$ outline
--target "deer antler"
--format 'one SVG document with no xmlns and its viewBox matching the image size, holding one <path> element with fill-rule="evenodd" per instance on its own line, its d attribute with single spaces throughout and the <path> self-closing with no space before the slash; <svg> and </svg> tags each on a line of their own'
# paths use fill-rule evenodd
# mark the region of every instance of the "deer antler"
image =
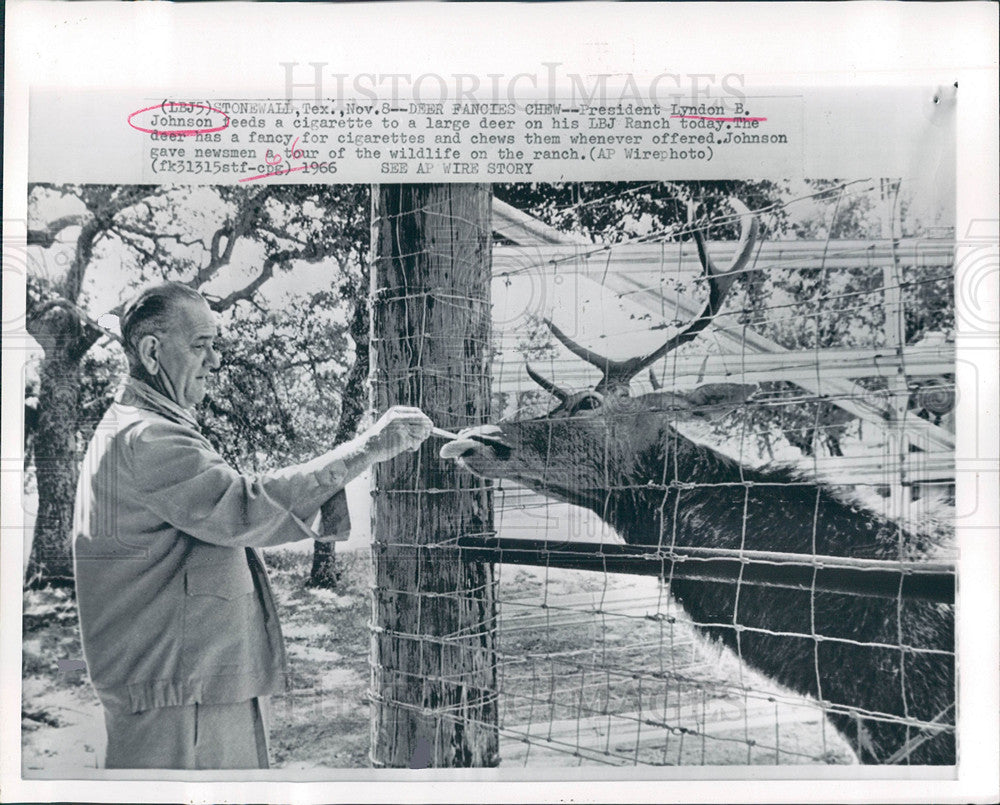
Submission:
<svg viewBox="0 0 1000 805">
<path fill-rule="evenodd" d="M 708 255 L 704 240 L 700 232 L 695 229 L 694 234 L 700 261 L 709 280 L 710 292 L 706 306 L 696 319 L 679 333 L 673 336 L 651 353 L 622 361 L 616 361 L 600 355 L 576 343 L 548 319 L 543 320 L 554 336 L 571 352 L 601 370 L 604 376 L 594 389 L 602 393 L 612 389 L 626 388 L 635 375 L 677 347 L 694 339 L 711 321 L 718 312 L 725 297 L 735 278 L 744 268 L 756 243 L 759 227 L 757 219 L 745 205 L 734 197 L 730 202 L 742 218 L 741 236 L 736 255 L 727 269 L 721 271 Z M 529 370 L 536 382 L 551 391 L 553 384 L 540 378 Z"/>
<path fill-rule="evenodd" d="M 545 378 L 539 374 L 532 368 L 530 364 L 526 364 L 527 373 L 531 379 L 562 402 L 564 402 L 569 398 L 570 393 L 556 385 L 555 383 Z"/>
</svg>

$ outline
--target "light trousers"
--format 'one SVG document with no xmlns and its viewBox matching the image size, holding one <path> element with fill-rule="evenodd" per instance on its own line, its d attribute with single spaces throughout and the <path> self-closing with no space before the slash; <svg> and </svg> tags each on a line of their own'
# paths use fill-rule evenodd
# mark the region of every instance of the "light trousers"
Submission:
<svg viewBox="0 0 1000 805">
<path fill-rule="evenodd" d="M 253 769 L 268 768 L 269 697 L 260 697 L 247 701 L 229 704 L 201 704 L 156 708 L 138 713 L 118 712 L 105 708 L 105 719 L 108 737 L 105 769 Z"/>
</svg>

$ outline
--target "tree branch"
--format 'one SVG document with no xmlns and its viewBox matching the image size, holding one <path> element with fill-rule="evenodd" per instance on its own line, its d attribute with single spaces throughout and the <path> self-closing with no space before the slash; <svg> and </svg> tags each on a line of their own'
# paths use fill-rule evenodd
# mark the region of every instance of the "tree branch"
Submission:
<svg viewBox="0 0 1000 805">
<path fill-rule="evenodd" d="M 73 301 L 79 297 L 82 287 L 84 276 L 92 258 L 94 243 L 103 226 L 99 220 L 95 219 L 84 223 L 77 241 L 75 254 L 68 273 L 63 283 L 63 296 Z"/>
<path fill-rule="evenodd" d="M 119 189 L 117 193 L 106 186 L 85 186 L 80 188 L 80 197 L 86 207 L 93 214 L 93 219 L 84 222 L 76 245 L 76 254 L 65 279 L 62 284 L 62 294 L 65 299 L 76 300 L 79 296 L 82 288 L 84 276 L 92 259 L 95 242 L 100 235 L 112 227 L 116 215 L 124 209 L 152 196 L 162 195 L 162 188 L 154 186 L 138 186 Z"/>
<path fill-rule="evenodd" d="M 40 246 L 44 248 L 50 248 L 57 240 L 57 236 L 64 230 L 70 227 L 82 225 L 87 217 L 82 215 L 66 215 L 51 222 L 43 229 L 27 229 L 27 246 Z"/>
<path fill-rule="evenodd" d="M 257 228 L 262 231 L 267 232 L 277 238 L 285 240 L 289 240 L 303 246 L 307 246 L 307 241 L 304 240 L 278 228 L 268 224 L 260 223 Z"/>
<path fill-rule="evenodd" d="M 239 300 L 251 300 L 254 293 L 268 280 L 272 277 L 275 264 L 286 262 L 281 255 L 274 255 L 266 259 L 260 274 L 244 287 L 233 292 L 225 297 L 210 303 L 210 307 L 217 312 L 221 312 L 233 306 Z"/>
<path fill-rule="evenodd" d="M 30 313 L 26 326 L 26 330 L 33 335 L 39 331 L 36 323 L 52 310 L 62 308 L 74 314 L 84 327 L 97 332 L 97 336 L 92 340 L 97 340 L 101 334 L 121 344 L 121 336 L 107 329 L 91 318 L 85 311 L 72 301 L 62 298 L 55 298 L 44 303 Z"/>
<path fill-rule="evenodd" d="M 218 263 L 222 258 L 219 252 L 222 237 L 227 236 L 229 240 L 232 240 L 229 228 L 224 227 L 217 230 L 212 237 L 209 249 L 210 265 Z"/>
<path fill-rule="evenodd" d="M 163 186 L 143 186 L 127 186 L 120 188 L 117 193 L 107 200 L 105 214 L 112 216 L 133 205 L 142 202 L 149 198 L 162 196 L 167 192 Z"/>
<path fill-rule="evenodd" d="M 149 250 L 135 238 L 125 234 L 129 229 L 119 226 L 110 228 L 108 231 L 115 234 L 125 244 L 133 249 L 151 262 L 155 262 L 156 258 L 155 253 Z"/>
<path fill-rule="evenodd" d="M 251 195 L 244 195 L 237 202 L 237 215 L 232 223 L 222 226 L 213 234 L 209 248 L 209 263 L 198 270 L 190 286 L 197 289 L 215 276 L 221 268 L 229 264 L 237 241 L 255 228 L 274 233 L 263 218 L 264 205 L 275 189 L 273 185 L 258 189 L 256 193 Z M 227 306 L 242 298 L 250 301 L 257 284 L 249 293 L 237 292 Z M 223 237 L 226 245 L 221 249 Z"/>
<path fill-rule="evenodd" d="M 221 268 L 229 263 L 237 240 L 245 233 L 246 229 L 239 222 L 231 226 L 220 227 L 213 235 L 209 249 L 209 261 L 206 266 L 198 270 L 195 280 L 199 286 L 212 278 Z M 226 241 L 225 247 L 220 254 L 219 248 L 224 237 Z"/>
<path fill-rule="evenodd" d="M 199 238 L 194 238 L 186 241 L 179 233 L 159 232 L 142 228 L 130 223 L 119 221 L 114 226 L 120 231 L 126 231 L 131 234 L 146 238 L 155 242 L 162 238 L 171 239 L 183 246 L 191 246 L 200 243 L 204 246 L 204 241 Z"/>
<path fill-rule="evenodd" d="M 267 257 L 260 274 L 244 287 L 233 292 L 227 296 L 210 304 L 213 310 L 220 312 L 227 309 L 240 300 L 245 300 L 253 302 L 253 295 L 263 284 L 273 276 L 275 265 L 279 265 L 287 271 L 290 261 L 297 260 L 314 263 L 326 258 L 328 254 L 312 245 L 305 249 L 297 251 L 287 250 L 280 251 Z"/>
</svg>

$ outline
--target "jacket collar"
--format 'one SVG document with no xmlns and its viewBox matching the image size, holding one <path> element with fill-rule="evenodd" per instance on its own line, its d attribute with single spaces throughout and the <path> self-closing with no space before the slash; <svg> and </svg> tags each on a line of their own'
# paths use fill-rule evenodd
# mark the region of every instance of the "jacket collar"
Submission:
<svg viewBox="0 0 1000 805">
<path fill-rule="evenodd" d="M 144 409 L 156 412 L 176 422 L 189 425 L 198 430 L 198 424 L 192 410 L 184 408 L 155 390 L 150 386 L 142 381 L 130 376 L 126 378 L 116 394 L 115 400 L 120 404 Z"/>
</svg>

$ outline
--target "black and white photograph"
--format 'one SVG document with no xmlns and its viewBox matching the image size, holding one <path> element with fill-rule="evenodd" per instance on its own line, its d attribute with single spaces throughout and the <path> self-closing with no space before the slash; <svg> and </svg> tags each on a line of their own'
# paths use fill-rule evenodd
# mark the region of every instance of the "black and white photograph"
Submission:
<svg viewBox="0 0 1000 805">
<path fill-rule="evenodd" d="M 11 801 L 888 801 L 989 802 L 997 743 L 997 367 L 998 363 L 996 161 L 996 57 L 979 3 L 930 8 L 838 4 L 738 5 L 650 4 L 71 4 L 14 2 L 8 100 L 4 200 L 0 786 Z M 108 48 L 73 59 L 106 31 Z"/>
<path fill-rule="evenodd" d="M 36 520 L 25 532 L 23 770 L 69 774 L 75 768 L 294 768 L 487 766 L 884 764 L 955 765 L 954 312 L 951 284 L 954 240 L 946 187 L 936 205 L 917 206 L 901 180 L 842 180 L 479 185 L 31 186 L 27 330 L 39 345 L 27 379 L 25 496 Z"/>
</svg>

